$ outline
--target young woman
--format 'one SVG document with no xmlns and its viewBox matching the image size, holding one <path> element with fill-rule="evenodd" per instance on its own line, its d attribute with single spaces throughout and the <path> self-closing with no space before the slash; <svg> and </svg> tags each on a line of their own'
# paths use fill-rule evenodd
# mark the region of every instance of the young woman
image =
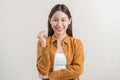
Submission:
<svg viewBox="0 0 120 80">
<path fill-rule="evenodd" d="M 38 35 L 37 52 L 37 68 L 39 73 L 40 73 L 42 80 L 80 80 L 79 77 L 82 73 L 83 71 L 84 57 L 84 53 L 82 44 L 80 40 L 73 37 L 72 32 L 72 17 L 68 8 L 63 4 L 58 4 L 54 6 L 51 11 L 48 18 L 48 37 L 45 33 L 45 31 L 41 31 Z"/>
</svg>

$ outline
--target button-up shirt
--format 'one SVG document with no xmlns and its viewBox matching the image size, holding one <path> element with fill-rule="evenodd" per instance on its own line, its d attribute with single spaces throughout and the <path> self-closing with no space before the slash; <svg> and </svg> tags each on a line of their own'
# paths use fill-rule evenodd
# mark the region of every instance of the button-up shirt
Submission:
<svg viewBox="0 0 120 80">
<path fill-rule="evenodd" d="M 41 43 L 38 39 L 37 48 L 37 68 L 40 74 L 43 75 L 48 75 L 49 77 L 49 79 L 42 79 L 45 80 L 80 80 L 79 77 L 82 73 L 83 72 L 84 60 L 84 52 L 82 42 L 80 40 L 73 37 L 71 37 L 67 35 L 65 37 L 62 41 L 61 46 L 62 44 L 63 51 L 66 57 L 67 62 L 66 67 L 66 69 L 62 69 L 55 71 L 53 71 L 54 67 L 54 62 L 55 54 L 57 50 L 57 40 L 55 36 L 56 35 L 53 35 L 46 38 L 46 47 L 42 47 Z"/>
</svg>

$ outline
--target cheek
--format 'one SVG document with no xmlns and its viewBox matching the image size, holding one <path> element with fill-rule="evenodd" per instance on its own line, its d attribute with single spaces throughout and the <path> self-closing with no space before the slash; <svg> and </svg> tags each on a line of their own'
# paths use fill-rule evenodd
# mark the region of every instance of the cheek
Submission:
<svg viewBox="0 0 120 80">
<path fill-rule="evenodd" d="M 67 27 L 70 25 L 66 22 L 65 24 L 64 22 L 64 26 Z"/>
<path fill-rule="evenodd" d="M 52 22 L 51 24 L 52 26 L 56 26 L 58 24 L 56 22 Z"/>
<path fill-rule="evenodd" d="M 64 24 L 68 26 L 70 23 L 67 19 L 64 23 Z"/>
<path fill-rule="evenodd" d="M 66 31 L 68 29 L 69 25 L 67 22 L 66 27 Z"/>
</svg>

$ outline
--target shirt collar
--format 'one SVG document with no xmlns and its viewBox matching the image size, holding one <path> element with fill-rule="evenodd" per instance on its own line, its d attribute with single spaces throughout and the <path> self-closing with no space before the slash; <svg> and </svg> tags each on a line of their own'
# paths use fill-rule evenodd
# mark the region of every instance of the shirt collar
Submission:
<svg viewBox="0 0 120 80">
<path fill-rule="evenodd" d="M 67 43 L 67 45 L 70 41 L 70 36 L 67 34 L 64 38 L 62 42 Z M 57 42 L 57 39 L 55 35 L 52 35 L 51 39 L 52 37 L 51 41 L 52 43 Z"/>
</svg>

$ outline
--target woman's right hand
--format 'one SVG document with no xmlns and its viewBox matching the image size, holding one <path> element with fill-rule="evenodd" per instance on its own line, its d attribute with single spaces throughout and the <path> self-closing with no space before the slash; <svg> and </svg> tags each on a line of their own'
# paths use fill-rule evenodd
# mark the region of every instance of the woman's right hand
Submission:
<svg viewBox="0 0 120 80">
<path fill-rule="evenodd" d="M 45 31 L 41 31 L 38 35 L 37 37 L 40 41 L 42 45 L 42 47 L 46 47 L 46 39 L 47 35 L 46 35 Z"/>
</svg>

